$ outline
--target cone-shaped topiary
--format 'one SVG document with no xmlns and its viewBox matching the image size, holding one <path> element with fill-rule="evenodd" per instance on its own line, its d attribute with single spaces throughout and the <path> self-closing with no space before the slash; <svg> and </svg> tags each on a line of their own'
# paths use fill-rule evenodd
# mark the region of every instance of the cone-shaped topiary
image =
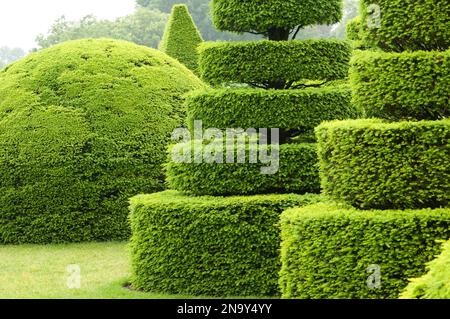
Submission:
<svg viewBox="0 0 450 319">
<path fill-rule="evenodd" d="M 180 125 L 185 114 L 180 97 L 191 89 L 204 87 L 199 79 L 177 61 L 156 50 L 122 41 L 102 39 L 72 41 L 33 54 L 0 72 L 0 243 L 39 243 L 123 239 L 129 236 L 127 217 L 128 196 L 163 189 L 161 165 L 165 159 L 167 142 L 173 129 Z"/>
<path fill-rule="evenodd" d="M 199 44 L 203 42 L 202 37 L 191 16 L 186 5 L 182 4 L 174 6 L 165 30 L 163 37 L 159 46 L 159 49 L 182 63 L 194 72 L 197 72 L 198 66 L 198 57 L 197 48 Z"/>
</svg>

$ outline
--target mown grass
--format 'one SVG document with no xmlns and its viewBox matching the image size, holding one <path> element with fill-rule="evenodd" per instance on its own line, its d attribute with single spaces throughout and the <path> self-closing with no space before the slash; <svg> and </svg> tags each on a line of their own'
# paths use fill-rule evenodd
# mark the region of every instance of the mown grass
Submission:
<svg viewBox="0 0 450 319">
<path fill-rule="evenodd" d="M 145 293 L 130 290 L 124 287 L 130 275 L 130 260 L 127 243 L 115 242 L 105 243 L 75 244 L 65 245 L 38 245 L 0 246 L 0 299 L 7 299 L 99 299 L 186 299 L 193 298 L 188 296 Z M 79 265 L 81 270 L 81 289 L 69 289 L 67 284 L 70 274 L 66 268 L 70 265 Z"/>
</svg>

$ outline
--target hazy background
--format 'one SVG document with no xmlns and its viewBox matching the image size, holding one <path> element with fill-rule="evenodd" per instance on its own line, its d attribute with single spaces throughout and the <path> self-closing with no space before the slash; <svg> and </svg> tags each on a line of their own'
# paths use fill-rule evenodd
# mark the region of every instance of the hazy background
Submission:
<svg viewBox="0 0 450 319">
<path fill-rule="evenodd" d="M 172 6 L 179 3 L 186 3 L 204 39 L 208 41 L 222 40 L 227 41 L 258 39 L 258 36 L 247 34 L 242 35 L 224 32 L 219 32 L 214 28 L 211 20 L 209 4 L 211 0 L 1 0 L 0 7 L 0 69 L 24 56 L 31 51 L 39 50 L 65 41 L 83 38 L 96 38 L 103 37 L 127 40 L 138 44 L 156 48 L 162 36 L 166 22 Z M 348 20 L 358 15 L 358 0 L 344 0 L 345 6 L 344 17 L 341 23 L 330 26 L 320 26 L 308 27 L 299 33 L 298 38 L 345 38 L 345 26 Z"/>
</svg>

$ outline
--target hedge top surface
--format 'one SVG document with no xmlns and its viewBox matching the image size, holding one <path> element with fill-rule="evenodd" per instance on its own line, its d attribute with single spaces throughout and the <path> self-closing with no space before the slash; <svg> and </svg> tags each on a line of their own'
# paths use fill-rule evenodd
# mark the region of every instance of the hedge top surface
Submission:
<svg viewBox="0 0 450 319">
<path fill-rule="evenodd" d="M 427 219 L 437 218 L 440 219 L 450 221 L 450 212 L 449 208 L 438 208 L 434 209 L 430 208 L 420 209 L 413 209 L 399 210 L 395 209 L 381 210 L 361 210 L 342 203 L 327 202 L 314 204 L 304 207 L 292 208 L 285 211 L 281 217 L 283 223 L 295 223 L 299 222 L 304 223 L 308 223 L 308 220 L 314 220 L 327 218 L 334 219 L 338 219 L 345 218 L 355 220 L 359 220 L 363 222 L 369 220 L 373 223 L 383 223 L 391 221 L 395 223 L 400 221 L 402 219 L 408 219 L 415 220 L 418 216 Z"/>
<path fill-rule="evenodd" d="M 364 40 L 372 44 L 377 45 L 386 51 L 393 51 L 397 52 L 423 50 L 445 50 L 449 48 L 450 42 L 450 2 L 445 0 L 361 0 L 361 9 L 363 25 Z"/>
<path fill-rule="evenodd" d="M 159 49 L 182 63 L 193 71 L 197 71 L 198 65 L 198 57 L 197 48 L 199 44 L 203 42 L 202 37 L 191 16 L 186 5 L 180 4 L 181 5 L 176 5 L 172 8 L 172 12 L 167 23 L 163 37 L 159 45 Z"/>
<path fill-rule="evenodd" d="M 135 196 L 130 199 L 130 211 L 136 211 L 138 207 L 145 206 L 176 207 L 179 205 L 183 207 L 189 206 L 200 207 L 206 204 L 210 210 L 212 206 L 221 207 L 230 207 L 238 205 L 244 205 L 254 203 L 268 203 L 273 204 L 277 202 L 291 202 L 294 200 L 298 200 L 302 202 L 309 200 L 313 202 L 318 201 L 321 197 L 321 195 L 313 194 L 305 194 L 301 195 L 297 194 L 273 194 L 263 195 L 241 196 L 230 196 L 226 197 L 216 196 L 187 196 L 181 192 L 173 190 L 169 190 L 163 192 L 146 195 L 139 195 Z"/>
<path fill-rule="evenodd" d="M 103 39 L 87 39 L 68 42 L 32 54 L 0 71 L 0 217 L 0 242 L 16 243 L 20 242 L 37 243 L 121 239 L 128 238 L 129 230 L 126 220 L 128 197 L 137 193 L 158 191 L 163 188 L 162 165 L 166 159 L 166 147 L 173 129 L 181 125 L 185 117 L 182 96 L 192 89 L 200 89 L 205 86 L 192 72 L 175 60 L 156 50 L 123 41 Z"/>
<path fill-rule="evenodd" d="M 382 119 L 371 118 L 373 119 L 362 119 L 352 120 L 352 119 L 341 121 L 331 121 L 325 122 L 320 125 L 316 128 L 316 131 L 322 131 L 323 129 L 331 131 L 336 130 L 342 130 L 354 132 L 354 131 L 359 129 L 366 130 L 389 131 L 396 130 L 417 128 L 426 127 L 432 127 L 439 128 L 441 127 L 448 128 L 450 124 L 450 119 L 445 119 L 438 121 L 421 121 L 411 122 L 407 121 L 397 122 L 388 122 Z"/>
<path fill-rule="evenodd" d="M 264 33 L 273 28 L 292 29 L 300 25 L 304 27 L 317 24 L 333 24 L 339 22 L 342 17 L 343 4 L 342 0 L 261 0 L 257 1 L 253 0 L 213 0 L 213 20 L 216 27 L 222 31 L 245 32 L 257 32 Z"/>
</svg>

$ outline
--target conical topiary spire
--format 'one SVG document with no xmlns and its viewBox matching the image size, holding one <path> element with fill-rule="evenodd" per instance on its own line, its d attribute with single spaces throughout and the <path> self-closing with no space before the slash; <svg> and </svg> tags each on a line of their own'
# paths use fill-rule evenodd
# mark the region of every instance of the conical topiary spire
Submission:
<svg viewBox="0 0 450 319">
<path fill-rule="evenodd" d="M 204 41 L 191 16 L 186 5 L 180 4 L 173 7 L 171 15 L 168 22 L 161 42 L 159 46 L 159 49 L 174 58 L 178 60 L 191 70 L 196 72 L 198 67 L 198 59 L 197 46 Z"/>
</svg>

